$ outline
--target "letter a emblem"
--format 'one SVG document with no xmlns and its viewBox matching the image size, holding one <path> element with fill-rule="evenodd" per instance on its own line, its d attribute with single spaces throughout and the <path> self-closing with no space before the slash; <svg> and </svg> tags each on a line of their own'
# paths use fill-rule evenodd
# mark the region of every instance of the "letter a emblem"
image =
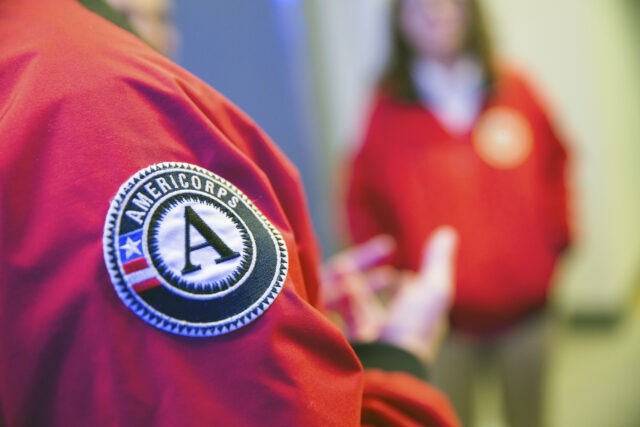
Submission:
<svg viewBox="0 0 640 427">
<path fill-rule="evenodd" d="M 216 264 L 227 261 L 240 256 L 240 253 L 233 250 L 207 225 L 191 206 L 185 206 L 184 212 L 185 224 L 185 264 L 181 274 L 188 274 L 197 271 L 201 269 L 201 265 L 193 265 L 191 261 L 191 252 L 197 250 L 207 247 L 212 247 L 220 256 L 215 261 Z M 191 225 L 195 228 L 206 241 L 206 242 L 195 246 L 191 246 Z"/>
</svg>

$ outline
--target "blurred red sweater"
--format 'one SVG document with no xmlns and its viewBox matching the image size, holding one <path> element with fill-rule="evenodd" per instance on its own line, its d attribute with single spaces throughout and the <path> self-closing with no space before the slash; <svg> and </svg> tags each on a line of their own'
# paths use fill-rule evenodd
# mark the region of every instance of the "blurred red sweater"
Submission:
<svg viewBox="0 0 640 427">
<path fill-rule="evenodd" d="M 349 166 L 346 198 L 348 222 L 354 241 L 360 242 L 382 232 L 397 237 L 398 250 L 393 262 L 399 268 L 417 269 L 422 245 L 429 234 L 440 224 L 448 224 L 459 230 L 460 240 L 457 262 L 455 299 L 451 313 L 451 323 L 454 328 L 480 334 L 496 332 L 544 306 L 548 295 L 551 276 L 558 256 L 569 243 L 566 206 L 565 166 L 567 154 L 541 103 L 523 78 L 513 71 L 504 71 L 470 131 L 457 135 L 447 130 L 430 110 L 418 102 L 399 101 L 383 93 L 376 97 L 363 141 Z"/>
</svg>

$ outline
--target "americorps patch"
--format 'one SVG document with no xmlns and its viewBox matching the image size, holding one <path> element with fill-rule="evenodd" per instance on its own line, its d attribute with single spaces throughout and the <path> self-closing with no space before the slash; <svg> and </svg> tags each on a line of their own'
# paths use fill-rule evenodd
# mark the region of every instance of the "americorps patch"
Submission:
<svg viewBox="0 0 640 427">
<path fill-rule="evenodd" d="M 105 223 L 103 245 L 105 262 L 116 292 L 125 305 L 146 322 L 165 331 L 186 336 L 215 336 L 235 330 L 255 320 L 271 305 L 282 288 L 287 272 L 288 261 L 285 243 L 279 232 L 244 194 L 230 182 L 205 169 L 187 163 L 160 163 L 139 171 L 121 186 L 109 209 Z"/>
</svg>

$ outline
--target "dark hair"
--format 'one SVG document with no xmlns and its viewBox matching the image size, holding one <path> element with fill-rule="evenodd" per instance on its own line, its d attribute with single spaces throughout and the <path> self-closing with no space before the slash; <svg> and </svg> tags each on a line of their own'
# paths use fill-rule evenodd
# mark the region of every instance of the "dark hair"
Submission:
<svg viewBox="0 0 640 427">
<path fill-rule="evenodd" d="M 418 101 L 418 95 L 411 74 L 411 67 L 416 55 L 413 49 L 407 41 L 401 27 L 400 18 L 400 11 L 403 0 L 394 0 L 392 8 L 392 30 L 391 50 L 387 66 L 379 82 L 379 88 L 398 99 L 406 101 Z M 475 55 L 483 72 L 485 86 L 488 92 L 492 89 L 496 79 L 497 72 L 495 66 L 493 48 L 482 11 L 477 0 L 466 0 L 469 16 L 469 24 L 466 39 L 465 50 Z"/>
</svg>

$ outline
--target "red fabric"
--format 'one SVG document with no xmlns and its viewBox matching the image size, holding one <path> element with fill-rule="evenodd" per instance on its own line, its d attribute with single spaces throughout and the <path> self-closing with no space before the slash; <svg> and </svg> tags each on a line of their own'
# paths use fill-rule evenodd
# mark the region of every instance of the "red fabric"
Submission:
<svg viewBox="0 0 640 427">
<path fill-rule="evenodd" d="M 317 252 L 296 171 L 268 139 L 245 115 L 214 91 L 131 36 L 81 8 L 74 0 L 0 0 L 0 335 L 0 426 L 189 426 L 212 425 L 237 426 L 264 425 L 303 426 L 359 425 L 363 388 L 363 371 L 342 334 L 317 310 Z M 120 301 L 110 281 L 102 256 L 103 225 L 110 202 L 121 184 L 140 169 L 164 161 L 186 162 L 205 167 L 236 185 L 282 233 L 288 248 L 290 265 L 284 288 L 274 303 L 258 320 L 227 335 L 204 339 L 175 336 L 144 323 Z M 442 409 L 431 402 L 415 402 L 437 412 Z M 401 388 L 412 379 L 402 376 L 395 384 Z"/>
<path fill-rule="evenodd" d="M 524 80 L 513 72 L 505 72 L 479 117 L 498 107 L 516 111 L 529 125 L 534 146 L 523 162 L 513 168 L 496 168 L 480 157 L 472 145 L 478 122 L 464 135 L 455 135 L 447 131 L 427 109 L 418 103 L 399 102 L 382 93 L 375 101 L 364 140 L 349 166 L 347 198 L 348 223 L 355 242 L 361 242 L 379 233 L 387 233 L 397 237 L 399 248 L 393 262 L 400 268 L 416 269 L 419 265 L 422 246 L 426 238 L 438 225 L 449 224 L 459 230 L 460 240 L 457 262 L 455 299 L 451 315 L 452 326 L 473 333 L 488 333 L 499 330 L 544 305 L 554 264 L 559 253 L 567 246 L 569 239 L 565 207 L 566 201 L 564 175 L 566 152 L 540 103 Z"/>
<path fill-rule="evenodd" d="M 444 397 L 434 389 L 425 389 L 422 381 L 399 374 L 391 374 L 375 370 L 365 372 L 365 391 L 363 397 L 362 425 L 371 426 L 408 427 L 413 426 L 431 427 L 442 426 L 460 426 L 456 415 Z M 430 403 L 425 405 L 425 401 Z"/>
</svg>

